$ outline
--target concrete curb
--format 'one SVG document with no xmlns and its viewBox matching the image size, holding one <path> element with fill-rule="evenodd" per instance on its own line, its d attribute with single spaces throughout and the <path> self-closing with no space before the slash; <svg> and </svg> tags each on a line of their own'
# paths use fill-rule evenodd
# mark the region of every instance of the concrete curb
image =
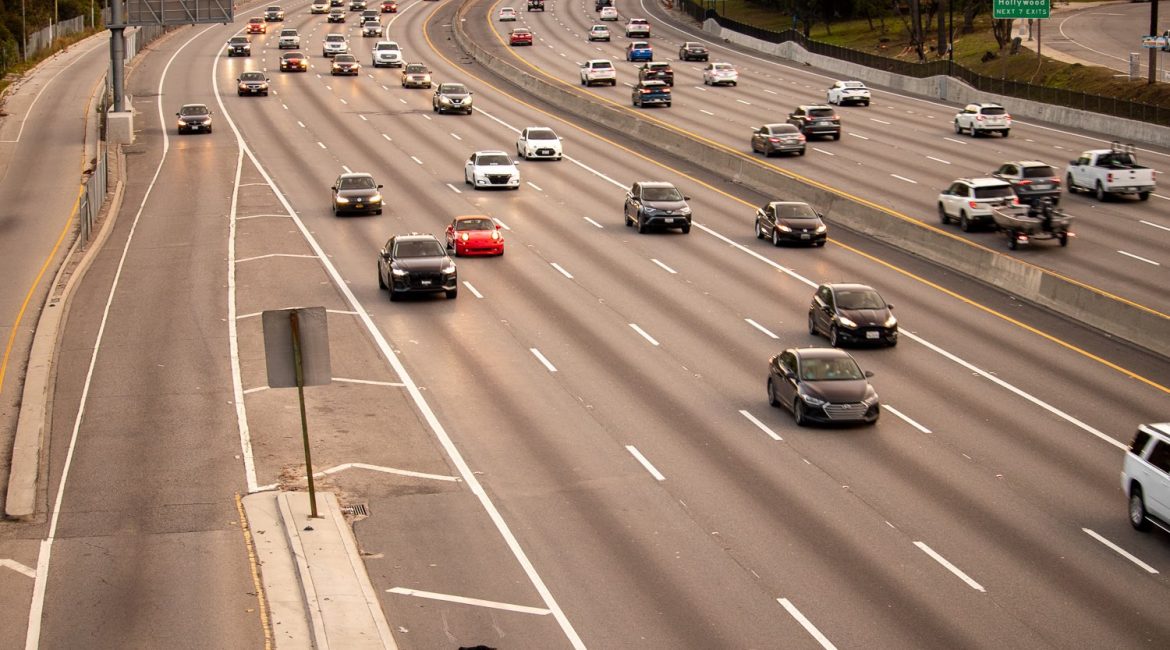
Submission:
<svg viewBox="0 0 1170 650">
<path fill-rule="evenodd" d="M 743 152 L 685 132 L 649 116 L 639 116 L 614 103 L 597 101 L 565 81 L 540 78 L 494 55 L 468 37 L 463 28 L 463 16 L 470 5 L 466 1 L 458 10 L 452 29 L 456 44 L 476 62 L 523 90 L 572 115 L 623 133 L 646 146 L 691 160 L 703 160 L 707 169 L 766 195 L 780 195 L 798 198 L 820 208 L 834 224 L 872 237 L 947 268 L 952 269 L 1163 356 L 1170 357 L 1170 317 L 1000 253 L 871 202 L 847 194 L 829 186 L 797 176 Z"/>
</svg>

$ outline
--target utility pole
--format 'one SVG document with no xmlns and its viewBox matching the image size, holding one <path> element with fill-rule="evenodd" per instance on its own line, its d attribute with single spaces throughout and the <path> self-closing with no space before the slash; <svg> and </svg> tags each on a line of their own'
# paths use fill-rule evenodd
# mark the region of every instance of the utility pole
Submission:
<svg viewBox="0 0 1170 650">
<path fill-rule="evenodd" d="M 123 0 L 112 0 L 111 5 L 112 11 L 111 22 L 109 26 L 110 34 L 111 75 L 110 77 L 113 94 L 113 111 L 118 112 L 124 111 L 124 70 L 125 48 L 124 38 L 125 22 L 123 14 Z"/>
<path fill-rule="evenodd" d="M 1158 48 L 1149 48 L 1149 58 L 1148 83 L 1153 85 L 1156 81 L 1157 57 Z M 1153 0 L 1149 3 L 1151 8 L 1150 15 L 1150 30 L 1148 33 L 1153 36 L 1157 36 L 1158 18 L 1158 9 L 1159 1 Z"/>
</svg>

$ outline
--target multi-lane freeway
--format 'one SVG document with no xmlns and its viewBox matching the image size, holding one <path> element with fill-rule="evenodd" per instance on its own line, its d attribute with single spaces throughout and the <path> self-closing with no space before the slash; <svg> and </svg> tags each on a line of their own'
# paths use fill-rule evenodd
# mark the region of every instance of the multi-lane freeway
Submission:
<svg viewBox="0 0 1170 650">
<path fill-rule="evenodd" d="M 891 248 L 834 229 L 825 248 L 776 247 L 753 236 L 753 207 L 769 200 L 708 172 L 701 161 L 667 158 L 623 134 L 556 114 L 458 51 L 450 37 L 458 3 L 410 0 L 384 19 L 386 34 L 441 81 L 465 82 L 475 93 L 473 115 L 435 115 L 429 90 L 401 88 L 397 69 L 374 69 L 356 23 L 328 24 L 303 2 L 284 4 L 312 65 L 307 73 L 279 73 L 275 29 L 254 38 L 251 58 L 223 55 L 237 24 L 182 30 L 164 41 L 132 78 L 142 134 L 130 152 L 132 181 L 116 232 L 69 319 L 77 344 L 64 352 L 54 420 L 46 520 L 7 533 L 0 546 L 28 566 L 46 562 L 47 582 L 5 591 L 11 606 L 30 602 L 44 644 L 258 647 L 262 636 L 232 495 L 292 480 L 300 462 L 294 403 L 265 389 L 257 312 L 312 303 L 330 307 L 336 383 L 310 395 L 321 467 L 361 462 L 464 480 L 430 482 L 388 473 L 338 472 L 329 479 L 346 501 L 371 504 L 354 531 L 399 647 L 902 647 L 1164 647 L 1170 640 L 1164 609 L 1170 536 L 1131 529 L 1117 478 L 1123 451 L 1138 423 L 1165 420 L 1170 397 L 1170 364 L 1153 356 Z M 1010 159 L 1060 160 L 1100 140 L 1062 127 L 1018 122 L 1009 139 L 971 139 L 949 130 L 954 108 L 877 90 L 871 107 L 842 109 L 843 139 L 812 143 L 807 156 L 772 163 L 928 221 L 942 185 Z M 852 351 L 879 391 L 885 413 L 874 428 L 802 428 L 766 400 L 767 358 L 783 349 L 826 344 L 806 332 L 807 309 L 817 282 L 867 282 L 894 304 L 902 332 L 898 347 Z M 1080 236 L 1067 248 L 1033 248 L 1029 260 L 1165 312 L 1166 198 L 1142 203 L 1065 198 Z M 740 68 L 739 87 L 703 88 L 694 64 L 677 63 L 674 106 L 644 114 L 746 152 L 750 126 L 782 119 L 792 105 L 822 101 L 830 81 L 816 72 L 711 44 L 716 56 Z M 388 301 L 375 276 L 376 253 L 392 233 L 436 233 L 460 214 L 486 214 L 502 224 L 506 256 L 459 259 L 460 297 Z M 544 13 L 519 12 L 536 45 L 517 53 L 535 69 L 576 86 L 577 64 L 589 58 L 615 58 L 620 84 L 588 93 L 627 106 L 632 67 L 619 59 L 626 39 L 587 44 L 594 3 L 554 0 Z M 476 149 L 512 150 L 520 128 L 550 125 L 564 138 L 564 160 L 522 162 L 518 191 L 477 192 L 463 183 L 463 163 Z M 694 229 L 640 235 L 622 224 L 623 191 L 637 180 L 670 180 L 692 199 Z M 381 216 L 333 217 L 328 187 L 345 171 L 374 173 L 388 204 Z M 365 67 L 357 77 L 331 77 L 319 48 L 327 33 L 344 33 Z M 193 101 L 213 108 L 214 133 L 176 137 L 172 114 Z M 469 10 L 463 29 L 504 57 L 492 2 Z M 242 70 L 265 70 L 272 81 L 269 97 L 237 97 L 235 81 Z M 655 20 L 654 48 L 671 59 L 684 35 Z M 5 639 L 25 635 L 24 620 L 4 624 Z M 626 18 L 643 10 L 631 1 L 618 7 Z M 1149 163 L 1162 166 L 1163 152 L 1146 150 Z"/>
</svg>

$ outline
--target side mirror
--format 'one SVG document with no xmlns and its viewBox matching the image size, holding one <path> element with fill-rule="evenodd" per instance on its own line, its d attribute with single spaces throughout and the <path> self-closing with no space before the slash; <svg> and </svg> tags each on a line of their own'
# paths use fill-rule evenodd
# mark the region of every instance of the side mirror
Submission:
<svg viewBox="0 0 1170 650">
<path fill-rule="evenodd" d="M 383 185 L 382 184 L 378 184 L 377 187 L 377 189 L 382 189 L 383 187 Z"/>
<path fill-rule="evenodd" d="M 895 307 L 891 304 L 887 304 L 887 308 L 891 310 L 895 309 L 893 308 Z"/>
<path fill-rule="evenodd" d="M 864 371 L 864 376 L 867 378 L 871 378 L 875 375 L 872 371 L 866 370 L 868 371 Z"/>
<path fill-rule="evenodd" d="M 688 201 L 692 199 L 690 198 L 692 197 L 684 195 L 683 197 L 684 201 Z"/>
<path fill-rule="evenodd" d="M 175 115 L 177 116 L 181 116 L 181 113 L 180 112 L 176 112 Z"/>
<path fill-rule="evenodd" d="M 331 190 L 336 191 L 337 191 L 337 186 L 331 186 Z"/>
<path fill-rule="evenodd" d="M 789 369 L 784 369 L 783 372 L 784 377 L 791 380 L 798 380 L 797 376 L 795 372 Z"/>
</svg>

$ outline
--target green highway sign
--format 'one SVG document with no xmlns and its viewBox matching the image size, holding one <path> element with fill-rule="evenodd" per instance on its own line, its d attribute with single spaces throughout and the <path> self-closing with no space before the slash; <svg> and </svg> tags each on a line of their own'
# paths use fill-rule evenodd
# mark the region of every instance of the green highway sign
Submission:
<svg viewBox="0 0 1170 650">
<path fill-rule="evenodd" d="M 1038 19 L 1050 17 L 1050 0 L 993 0 L 993 19 Z"/>
</svg>

